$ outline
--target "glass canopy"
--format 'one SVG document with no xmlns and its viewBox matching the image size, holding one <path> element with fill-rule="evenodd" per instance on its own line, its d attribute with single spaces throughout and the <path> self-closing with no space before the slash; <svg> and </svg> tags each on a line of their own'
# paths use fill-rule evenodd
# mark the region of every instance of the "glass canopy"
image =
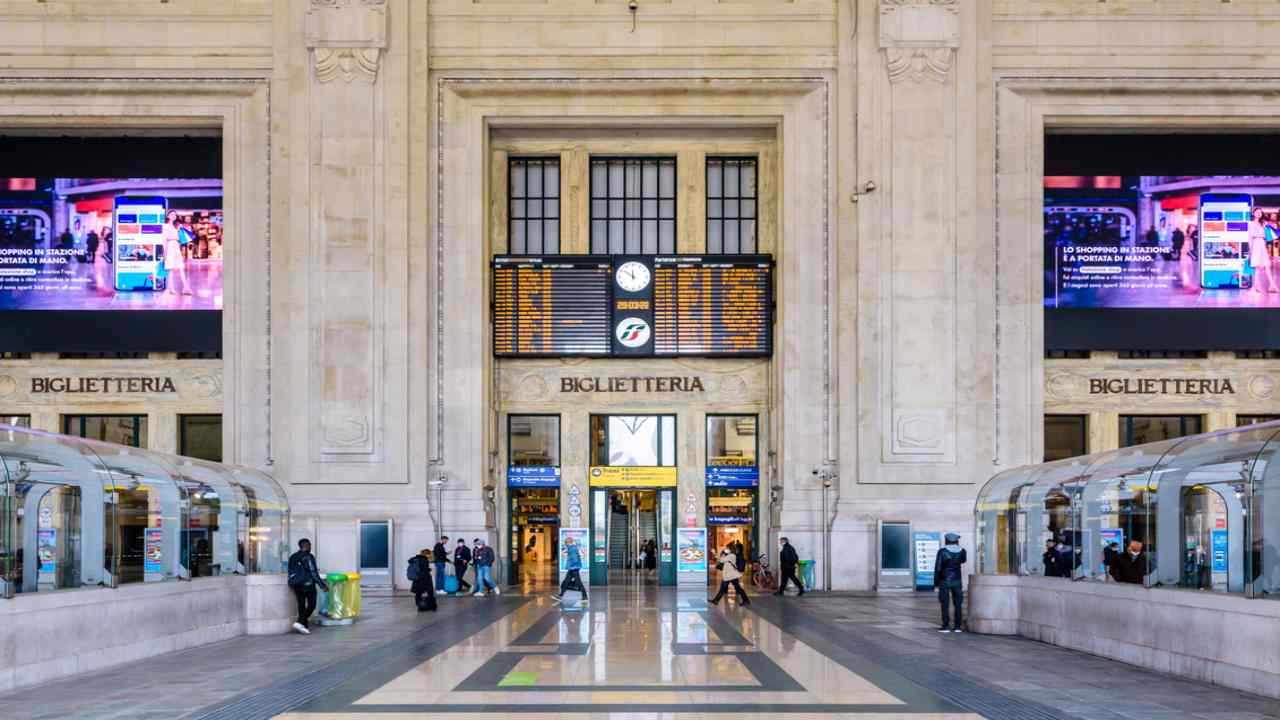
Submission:
<svg viewBox="0 0 1280 720">
<path fill-rule="evenodd" d="M 1280 455 L 1280 420 L 1004 471 L 991 479 L 980 492 L 975 506 L 978 573 L 1040 575 L 1076 580 L 1140 583 L 1146 586 L 1178 587 L 1280 599 L 1280 469 L 1276 468 Z"/>
<path fill-rule="evenodd" d="M 259 471 L 0 424 L 0 597 L 90 586 L 114 587 L 125 583 L 161 581 L 230 574 L 282 573 L 287 555 L 289 507 L 283 490 L 273 479 Z"/>
</svg>

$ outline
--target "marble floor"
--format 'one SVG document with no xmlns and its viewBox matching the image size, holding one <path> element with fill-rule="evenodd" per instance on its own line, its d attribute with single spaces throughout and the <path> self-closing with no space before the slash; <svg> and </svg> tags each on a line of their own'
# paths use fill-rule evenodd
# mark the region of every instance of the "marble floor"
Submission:
<svg viewBox="0 0 1280 720">
<path fill-rule="evenodd" d="M 465 638 L 427 653 L 414 664 L 388 663 L 371 669 L 281 718 L 289 719 L 419 717 L 517 717 L 526 715 L 605 718 L 700 718 L 707 714 L 753 716 L 955 719 L 980 717 L 882 668 L 850 658 L 833 658 L 749 609 L 735 604 L 710 605 L 702 592 L 680 593 L 668 588 L 634 587 L 596 589 L 586 610 L 565 610 L 548 597 L 536 597 L 488 624 L 474 626 Z"/>
</svg>

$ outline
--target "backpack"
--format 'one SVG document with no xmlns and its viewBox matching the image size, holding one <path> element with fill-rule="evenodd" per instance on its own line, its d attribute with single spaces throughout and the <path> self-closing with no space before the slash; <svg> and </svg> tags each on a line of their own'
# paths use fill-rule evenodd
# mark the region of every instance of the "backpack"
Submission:
<svg viewBox="0 0 1280 720">
<path fill-rule="evenodd" d="M 419 580 L 420 574 L 420 563 L 418 557 L 411 558 L 408 564 L 407 577 L 411 582 Z"/>
<path fill-rule="evenodd" d="M 290 559 L 288 569 L 287 584 L 291 587 L 300 587 L 305 585 L 309 579 L 302 556 L 296 552 Z"/>
<path fill-rule="evenodd" d="M 745 572 L 746 564 L 745 553 L 742 555 L 738 556 L 736 562 L 736 569 L 740 572 Z"/>
</svg>

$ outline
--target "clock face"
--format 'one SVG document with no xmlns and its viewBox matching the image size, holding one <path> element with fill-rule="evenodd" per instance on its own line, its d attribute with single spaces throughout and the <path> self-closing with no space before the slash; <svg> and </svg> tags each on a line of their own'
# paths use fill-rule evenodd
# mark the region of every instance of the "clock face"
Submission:
<svg viewBox="0 0 1280 720">
<path fill-rule="evenodd" d="M 628 261 L 619 266 L 615 274 L 615 278 L 619 287 L 628 292 L 639 292 L 648 286 L 651 280 L 651 274 L 649 269 L 645 264 L 634 261 Z"/>
</svg>

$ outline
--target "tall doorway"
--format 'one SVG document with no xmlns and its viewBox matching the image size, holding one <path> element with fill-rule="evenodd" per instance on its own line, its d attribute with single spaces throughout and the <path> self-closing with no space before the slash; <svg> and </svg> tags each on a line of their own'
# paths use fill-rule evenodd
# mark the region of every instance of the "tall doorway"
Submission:
<svg viewBox="0 0 1280 720">
<path fill-rule="evenodd" d="M 507 438 L 508 536 L 506 582 L 530 590 L 554 586 L 558 584 L 557 568 L 560 515 L 560 416 L 548 414 L 512 414 L 507 416 Z"/>
<path fill-rule="evenodd" d="M 607 520 L 607 553 L 610 584 L 626 583 L 639 584 L 657 584 L 658 525 L 657 508 L 658 501 L 656 489 L 616 489 L 606 491 L 608 509 Z"/>
</svg>

